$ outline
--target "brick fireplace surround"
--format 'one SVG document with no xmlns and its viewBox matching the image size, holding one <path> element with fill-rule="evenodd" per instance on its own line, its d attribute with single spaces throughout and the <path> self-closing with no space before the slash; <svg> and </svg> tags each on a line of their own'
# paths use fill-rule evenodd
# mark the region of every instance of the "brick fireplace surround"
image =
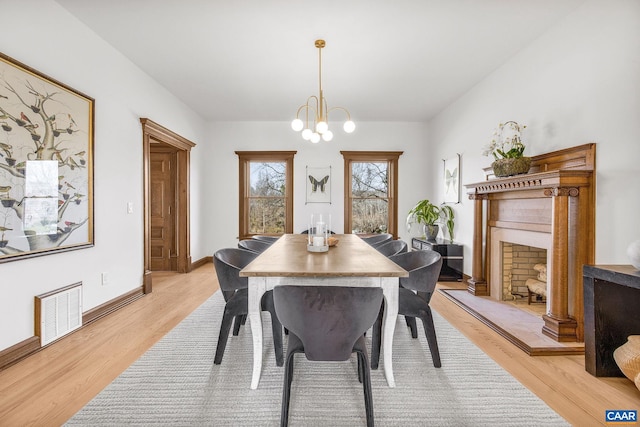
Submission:
<svg viewBox="0 0 640 427">
<path fill-rule="evenodd" d="M 544 323 L 542 333 L 558 341 L 567 342 L 584 342 L 582 266 L 595 263 L 595 142 L 532 157 L 532 165 L 529 173 L 505 178 L 494 178 L 490 167 L 485 170 L 487 181 L 466 185 L 470 200 L 474 201 L 474 230 L 472 268 L 472 276 L 468 283 L 468 291 L 475 295 L 502 299 L 502 241 L 547 249 L 547 313 L 543 315 Z"/>
</svg>

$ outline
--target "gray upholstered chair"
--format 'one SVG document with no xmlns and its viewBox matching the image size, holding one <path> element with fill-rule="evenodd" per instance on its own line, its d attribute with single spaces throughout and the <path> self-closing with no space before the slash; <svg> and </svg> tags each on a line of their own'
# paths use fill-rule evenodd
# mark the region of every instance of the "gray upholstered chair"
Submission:
<svg viewBox="0 0 640 427">
<path fill-rule="evenodd" d="M 284 327 L 289 329 L 289 339 L 285 362 L 285 369 L 282 401 L 281 426 L 288 426 L 291 386 L 293 379 L 294 353 L 304 353 L 309 361 L 347 361 L 355 351 L 358 362 L 358 378 L 363 384 L 367 425 L 373 427 L 374 421 L 369 365 L 364 335 L 376 319 L 383 297 L 381 288 L 322 286 L 298 286 L 285 285 L 275 287 L 273 291 L 276 312 Z"/>
<path fill-rule="evenodd" d="M 415 318 L 421 318 L 434 365 L 441 368 L 441 362 L 433 320 L 429 303 L 436 286 L 442 265 L 441 255 L 435 251 L 412 251 L 389 257 L 394 262 L 409 272 L 409 277 L 402 277 L 398 280 L 400 284 L 399 291 L 398 315 L 404 315 L 407 319 L 407 324 L 411 329 L 412 337 L 417 339 L 417 329 L 415 325 Z M 381 309 L 372 331 L 372 343 L 371 366 L 373 370 L 378 368 L 381 343 L 382 311 Z"/>
<path fill-rule="evenodd" d="M 388 257 L 399 254 L 400 253 L 404 253 L 408 251 L 408 247 L 407 243 L 402 240 L 392 240 L 375 247 L 376 250 Z"/>
<path fill-rule="evenodd" d="M 380 246 L 381 245 L 393 239 L 393 235 L 386 233 L 382 233 L 384 234 L 377 234 L 372 236 L 366 237 L 361 238 L 370 245 L 374 247 Z"/>
<path fill-rule="evenodd" d="M 270 247 L 272 243 L 262 241 L 253 239 L 246 239 L 238 242 L 238 248 L 250 251 L 259 254 L 263 252 Z"/>
<path fill-rule="evenodd" d="M 232 323 L 235 317 L 234 336 L 238 335 L 240 324 L 244 322 L 248 313 L 248 278 L 239 276 L 239 271 L 259 255 L 242 249 L 226 248 L 215 252 L 213 259 L 216 273 L 222 294 L 226 302 L 225 306 L 214 360 L 214 364 L 221 364 Z M 277 366 L 283 366 L 282 326 L 276 314 L 273 302 L 273 291 L 267 291 L 262 298 L 261 305 L 262 311 L 269 311 L 271 316 L 273 339 Z"/>
<path fill-rule="evenodd" d="M 279 239 L 279 236 L 256 235 L 255 235 L 251 237 L 253 238 L 252 239 L 265 242 L 266 243 L 273 243 Z"/>
</svg>

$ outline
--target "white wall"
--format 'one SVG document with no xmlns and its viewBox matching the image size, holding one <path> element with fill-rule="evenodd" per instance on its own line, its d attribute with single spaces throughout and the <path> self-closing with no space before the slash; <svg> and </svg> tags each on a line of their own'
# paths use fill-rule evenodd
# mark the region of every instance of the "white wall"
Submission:
<svg viewBox="0 0 640 427">
<path fill-rule="evenodd" d="M 2 36 L 0 40 L 0 51 L 78 90 L 95 99 L 95 161 L 94 178 L 95 210 L 94 223 L 96 247 L 0 264 L 0 351 L 34 335 L 34 296 L 79 281 L 83 282 L 85 311 L 127 292 L 141 285 L 143 268 L 142 189 L 142 137 L 140 117 L 147 117 L 197 143 L 203 142 L 205 123 L 198 116 L 57 4 L 49 0 L 26 0 L 18 2 L 2 2 Z M 200 164 L 196 160 L 192 171 L 192 208 L 196 213 L 192 219 L 193 260 L 204 257 L 199 240 L 202 230 L 199 216 Z M 109 272 L 110 284 L 103 287 L 100 283 L 100 272 Z M 134 214 L 126 214 L 126 202 L 133 202 Z M 191 151 L 197 160 L 202 149 L 201 143 Z"/>
<path fill-rule="evenodd" d="M 528 126 L 524 134 L 525 154 L 534 155 L 596 141 L 597 184 L 596 189 L 596 264 L 628 264 L 626 249 L 629 243 L 640 238 L 640 222 L 637 215 L 640 210 L 640 113 L 640 4 L 637 0 L 587 1 L 587 2 L 502 66 L 440 114 L 429 122 L 429 139 L 437 148 L 430 166 L 435 167 L 438 159 L 462 152 L 462 183 L 472 183 L 484 180 L 482 168 L 490 165 L 491 159 L 480 154 L 499 122 L 513 120 Z M 471 251 L 473 228 L 473 206 L 466 196 L 455 207 L 458 218 L 456 224 L 456 238 L 465 244 L 465 273 L 471 274 Z M 431 192 L 442 187 L 442 178 L 437 175 Z"/>
<path fill-rule="evenodd" d="M 213 224 L 207 239 L 207 251 L 209 255 L 223 247 L 236 247 L 238 232 L 238 158 L 234 151 L 281 150 L 297 150 L 294 160 L 294 233 L 308 228 L 310 213 L 331 213 L 333 231 L 343 233 L 344 183 L 343 158 L 339 151 L 371 150 L 376 151 L 404 151 L 399 160 L 399 188 L 398 213 L 400 220 L 398 232 L 402 238 L 409 239 L 408 234 L 404 228 L 404 220 L 406 213 L 418 200 L 429 197 L 426 184 L 433 173 L 427 166 L 429 153 L 426 137 L 426 125 L 418 123 L 357 123 L 357 130 L 349 136 L 338 129 L 332 141 L 315 144 L 302 140 L 299 133 L 292 131 L 289 123 L 257 122 L 220 122 L 210 124 L 208 131 L 209 142 L 206 149 L 207 164 L 206 177 L 207 184 L 204 209 L 208 219 Z M 306 178 L 306 166 L 315 167 L 332 166 L 331 204 L 305 204 Z"/>
</svg>

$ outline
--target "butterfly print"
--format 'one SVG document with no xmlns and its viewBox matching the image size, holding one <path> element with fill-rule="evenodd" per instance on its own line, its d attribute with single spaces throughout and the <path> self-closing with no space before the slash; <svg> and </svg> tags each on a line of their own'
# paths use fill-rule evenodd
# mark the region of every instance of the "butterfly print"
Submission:
<svg viewBox="0 0 640 427">
<path fill-rule="evenodd" d="M 316 192 L 319 186 L 321 192 L 324 193 L 325 191 L 325 186 L 329 179 L 329 175 L 326 176 L 320 180 L 318 180 L 311 175 L 308 175 L 309 179 L 312 185 L 312 192 Z"/>
<path fill-rule="evenodd" d="M 449 192 L 451 188 L 451 191 L 456 191 L 457 187 L 457 167 L 452 170 L 454 171 L 446 170 L 446 175 L 445 179 L 446 183 L 446 193 L 450 193 Z"/>
</svg>

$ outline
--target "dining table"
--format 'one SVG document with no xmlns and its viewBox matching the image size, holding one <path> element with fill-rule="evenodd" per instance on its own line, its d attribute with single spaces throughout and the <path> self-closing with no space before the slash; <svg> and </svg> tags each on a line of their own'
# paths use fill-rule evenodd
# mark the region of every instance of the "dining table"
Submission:
<svg viewBox="0 0 640 427">
<path fill-rule="evenodd" d="M 395 382 L 392 365 L 392 346 L 398 308 L 399 277 L 408 277 L 408 272 L 383 255 L 356 234 L 331 235 L 338 243 L 324 252 L 308 251 L 309 236 L 304 234 L 285 234 L 240 271 L 240 277 L 248 277 L 248 317 L 250 321 L 253 341 L 253 371 L 250 389 L 257 389 L 262 371 L 263 349 L 263 331 L 261 311 L 261 301 L 264 293 L 280 285 L 318 286 L 380 287 L 383 291 L 384 307 L 382 334 L 382 348 L 384 372 L 388 387 L 395 387 Z"/>
</svg>

